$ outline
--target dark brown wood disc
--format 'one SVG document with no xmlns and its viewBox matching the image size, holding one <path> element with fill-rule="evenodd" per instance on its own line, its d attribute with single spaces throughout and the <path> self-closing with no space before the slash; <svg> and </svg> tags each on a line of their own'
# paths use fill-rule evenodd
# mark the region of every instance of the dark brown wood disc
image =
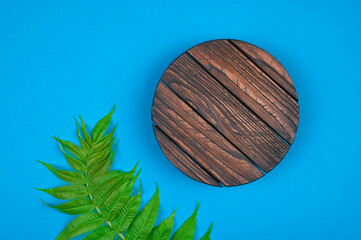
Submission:
<svg viewBox="0 0 361 240">
<path fill-rule="evenodd" d="M 292 144 L 296 134 L 299 118 L 299 108 L 297 94 L 293 83 L 289 75 L 282 65 L 275 58 L 265 51 L 255 46 L 245 42 L 236 40 L 215 40 L 202 43 L 188 50 L 177 58 L 166 70 L 160 80 L 155 93 L 152 108 L 152 116 L 154 132 L 160 146 L 167 158 L 180 170 L 193 179 L 206 184 L 217 186 L 233 186 L 245 184 L 256 180 L 273 169 L 284 157 Z"/>
</svg>

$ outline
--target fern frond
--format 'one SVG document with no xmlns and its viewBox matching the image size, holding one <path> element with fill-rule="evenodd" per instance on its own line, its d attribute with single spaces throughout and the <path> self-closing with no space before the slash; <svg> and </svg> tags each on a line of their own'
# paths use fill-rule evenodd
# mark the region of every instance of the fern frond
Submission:
<svg viewBox="0 0 361 240">
<path fill-rule="evenodd" d="M 61 187 L 46 189 L 38 189 L 56 198 L 71 201 L 55 206 L 48 206 L 64 213 L 79 216 L 69 223 L 67 227 L 58 235 L 57 240 L 67 240 L 85 233 L 90 233 L 83 239 L 88 240 L 111 240 L 119 237 L 124 240 L 168 240 L 171 236 L 175 212 L 154 228 L 154 224 L 157 218 L 159 207 L 159 190 L 158 185 L 155 193 L 143 209 L 139 209 L 141 201 L 141 187 L 137 195 L 132 195 L 134 186 L 139 176 L 140 171 L 136 172 L 137 165 L 128 172 L 109 170 L 114 160 L 116 149 L 114 145 L 116 127 L 113 127 L 106 135 L 105 133 L 109 126 L 115 107 L 97 123 L 89 135 L 83 120 L 80 116 L 80 126 L 76 119 L 76 132 L 80 146 L 68 141 L 55 137 L 66 160 L 75 171 L 59 170 L 50 164 L 38 161 L 57 177 L 71 184 Z M 194 238 L 196 219 L 198 204 L 196 210 L 183 224 L 173 236 L 172 240 L 186 240 Z M 201 239 L 206 240 L 210 239 L 210 234 L 213 224 Z"/>
<path fill-rule="evenodd" d="M 38 161 L 38 162 L 42 164 L 50 171 L 56 176 L 61 179 L 69 183 L 78 184 L 85 184 L 86 180 L 84 175 L 76 172 L 60 170 L 57 169 L 51 165 L 44 162 Z"/>
<path fill-rule="evenodd" d="M 62 140 L 56 137 L 52 137 L 56 140 L 66 149 L 70 152 L 80 160 L 83 162 L 86 162 L 87 156 L 87 155 L 84 150 L 75 144 L 71 142 Z"/>
<path fill-rule="evenodd" d="M 126 234 L 126 238 L 129 240 L 144 239 L 146 239 L 149 234 L 150 233 L 155 222 L 158 214 L 159 206 L 159 190 L 158 185 L 156 191 L 156 192 L 148 203 L 137 215 L 134 220 L 129 227 Z"/>
<path fill-rule="evenodd" d="M 147 239 L 148 240 L 167 240 L 170 238 L 173 227 L 173 221 L 175 213 L 175 211 L 174 211 L 171 216 L 170 216 L 161 222 L 158 226 L 154 227 Z"/>
<path fill-rule="evenodd" d="M 122 232 L 126 231 L 126 230 L 132 222 L 135 217 L 140 205 L 141 199 L 141 190 L 139 190 L 138 194 L 129 198 L 119 212 L 119 213 L 113 222 L 113 224 L 117 231 L 122 233 Z"/>
<path fill-rule="evenodd" d="M 79 116 L 81 123 L 81 127 L 85 142 L 90 146 L 92 145 L 92 141 L 87 131 L 86 130 L 86 125 L 81 117 L 82 116 Z"/>
<path fill-rule="evenodd" d="M 40 189 L 36 188 L 36 189 L 44 192 L 58 199 L 67 200 L 71 199 L 75 199 L 85 197 L 89 196 L 88 195 L 88 189 L 83 185 L 67 185 L 65 186 L 47 189 Z"/>
<path fill-rule="evenodd" d="M 115 230 L 108 226 L 103 226 L 90 233 L 86 238 L 85 236 L 84 240 L 112 240 L 115 238 L 116 234 Z"/>
<path fill-rule="evenodd" d="M 59 146 L 62 152 L 64 157 L 71 167 L 75 170 L 79 172 L 84 173 L 85 171 L 85 163 L 79 160 L 72 157 L 66 153 L 60 143 L 59 142 Z"/>
<path fill-rule="evenodd" d="M 114 112 L 115 108 L 115 106 L 113 106 L 113 107 L 109 114 L 108 114 L 104 117 L 97 123 L 93 129 L 91 136 L 93 142 L 95 142 L 100 138 L 101 138 L 103 134 L 107 128 L 111 120 L 113 112 Z"/>
<path fill-rule="evenodd" d="M 74 116 L 74 120 L 76 124 L 77 130 L 77 136 L 80 144 L 82 148 L 83 150 L 84 148 L 84 151 L 88 154 L 90 150 L 90 146 L 89 145 L 82 137 L 80 133 L 79 126 L 78 122 Z"/>
<path fill-rule="evenodd" d="M 187 219 L 175 233 L 171 239 L 172 240 L 193 240 L 194 238 L 196 223 L 196 218 L 198 210 L 199 204 L 197 204 L 197 206 L 195 210 L 191 216 Z"/>
<path fill-rule="evenodd" d="M 49 206 L 57 210 L 67 214 L 74 215 L 78 215 L 88 213 L 94 210 L 95 208 L 92 201 L 90 199 L 86 198 L 81 198 L 74 200 L 55 206 Z"/>
<path fill-rule="evenodd" d="M 202 235 L 204 236 L 199 240 L 210 240 L 211 238 L 210 237 L 211 231 L 213 227 L 213 222 L 205 234 L 206 235 Z"/>
<path fill-rule="evenodd" d="M 96 229 L 102 225 L 103 225 L 104 221 L 103 217 L 98 213 L 87 213 L 85 214 L 80 216 L 76 218 L 66 226 L 66 227 L 59 235 L 57 239 L 70 239 L 80 235 Z"/>
</svg>

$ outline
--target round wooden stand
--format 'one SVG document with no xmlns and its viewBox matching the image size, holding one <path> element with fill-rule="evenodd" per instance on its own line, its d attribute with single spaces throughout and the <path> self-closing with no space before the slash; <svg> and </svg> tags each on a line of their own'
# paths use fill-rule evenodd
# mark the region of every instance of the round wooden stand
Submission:
<svg viewBox="0 0 361 240">
<path fill-rule="evenodd" d="M 275 58 L 265 51 L 251 44 L 236 40 L 216 40 L 202 43 L 188 50 L 177 58 L 166 70 L 160 80 L 155 93 L 152 109 L 152 118 L 154 125 L 154 132 L 161 148 L 169 160 L 180 170 L 188 176 L 200 182 L 216 186 L 233 186 L 245 184 L 256 180 L 273 169 L 285 156 L 294 140 L 298 125 L 299 117 L 299 109 L 297 93 L 290 77 L 284 68 Z"/>
</svg>

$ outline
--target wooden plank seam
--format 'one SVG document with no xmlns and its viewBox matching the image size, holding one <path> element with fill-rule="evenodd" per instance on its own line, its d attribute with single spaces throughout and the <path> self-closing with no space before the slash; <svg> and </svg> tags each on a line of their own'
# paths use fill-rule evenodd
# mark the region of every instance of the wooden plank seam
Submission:
<svg viewBox="0 0 361 240">
<path fill-rule="evenodd" d="M 291 146 L 284 138 L 275 131 L 273 127 L 271 127 L 268 123 L 264 121 L 262 117 L 261 117 L 255 112 L 244 102 L 240 99 L 231 91 L 221 82 L 201 64 L 199 63 L 197 59 L 196 59 L 191 55 L 187 52 L 186 51 L 187 56 L 188 56 L 191 58 L 204 70 L 214 79 L 225 89 L 232 95 L 240 102 L 245 106 L 246 106 L 248 110 L 254 114 L 256 116 L 265 124 L 278 136 L 289 146 Z"/>
<path fill-rule="evenodd" d="M 199 162 L 195 159 L 186 151 L 181 147 L 158 126 L 157 125 L 153 123 L 154 128 L 158 129 L 167 139 L 171 142 L 181 151 L 196 164 L 212 178 L 221 186 L 224 187 L 224 186 L 214 175 L 201 165 L 200 166 Z M 162 151 L 164 150 L 161 147 Z M 159 141 L 158 144 L 160 145 Z M 184 172 L 181 173 L 185 174 Z M 179 162 L 181 162 L 180 160 Z"/>
<path fill-rule="evenodd" d="M 298 99 L 296 98 L 283 86 L 273 77 L 267 72 L 255 61 L 249 56 L 249 54 L 244 51 L 237 45 L 233 42 L 235 40 L 229 39 L 226 40 L 231 44 L 238 50 L 248 58 L 253 64 L 257 66 L 259 70 L 260 70 L 266 75 L 277 85 L 285 92 L 294 100 L 297 102 L 298 102 Z M 286 81 L 288 81 L 280 74 L 278 75 Z"/>
<path fill-rule="evenodd" d="M 234 147 L 244 155 L 245 155 L 247 159 L 261 171 L 264 173 L 266 172 L 257 164 L 251 159 L 241 150 L 231 141 L 221 132 L 211 123 L 205 118 L 194 108 L 186 101 L 176 92 L 166 83 L 162 80 L 159 80 L 164 83 L 165 87 L 166 86 L 176 95 L 190 108 L 203 120 L 217 132 L 229 142 Z"/>
<path fill-rule="evenodd" d="M 292 99 L 280 88 L 276 85 L 256 67 L 252 67 L 253 63 L 248 60 L 245 56 L 225 40 L 219 40 L 215 41 L 209 41 L 192 48 L 186 51 L 195 58 L 200 65 L 204 66 L 206 70 L 218 80 L 224 84 L 231 91 L 242 100 L 247 106 L 251 108 L 264 120 L 287 141 L 292 144 L 294 137 L 296 125 L 298 125 L 298 105 L 295 101 L 297 112 L 295 116 L 292 112 L 293 105 L 287 99 Z M 239 86 L 240 82 L 243 85 Z"/>
<path fill-rule="evenodd" d="M 215 131 L 185 103 L 167 87 L 161 80 L 158 87 L 160 96 L 155 97 L 156 106 L 153 110 L 153 114 L 155 114 L 157 121 L 160 125 L 165 127 L 164 132 L 168 133 L 178 141 L 182 142 L 184 146 L 191 151 L 196 151 L 189 154 L 198 156 L 203 164 L 210 167 L 210 170 L 214 172 L 218 176 L 220 181 L 228 186 L 233 186 L 247 183 L 255 180 L 264 175 L 258 168 L 249 161 L 248 161 L 246 157 L 236 149 L 217 132 Z M 225 141 L 216 142 L 217 136 L 207 136 L 210 132 L 208 128 L 212 129 L 212 132 L 216 133 Z M 195 135 L 198 140 L 197 144 L 193 145 L 190 143 L 195 140 L 191 135 L 193 130 L 201 134 L 202 136 Z M 211 151 L 212 147 L 208 143 L 214 143 L 217 151 Z M 203 136 L 207 138 L 208 140 L 204 142 L 198 138 Z M 169 121 L 168 114 L 173 114 L 169 117 L 174 118 L 173 121 Z M 174 107 L 179 108 L 179 112 L 175 111 Z M 224 158 L 228 159 L 230 161 L 223 161 Z M 187 116 L 191 117 L 191 119 L 187 120 Z M 192 123 L 192 119 L 196 121 Z M 176 133 L 176 135 L 171 134 L 172 133 Z M 192 137 L 189 139 L 186 137 Z M 172 97 L 168 100 L 166 99 Z"/>
</svg>

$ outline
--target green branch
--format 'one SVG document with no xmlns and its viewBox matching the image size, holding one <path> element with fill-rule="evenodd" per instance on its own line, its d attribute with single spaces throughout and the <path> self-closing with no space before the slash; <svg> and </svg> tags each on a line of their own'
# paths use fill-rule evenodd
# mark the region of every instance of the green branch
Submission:
<svg viewBox="0 0 361 240">
<path fill-rule="evenodd" d="M 194 212 L 171 237 L 173 225 L 174 212 L 157 226 L 153 227 L 159 212 L 159 192 L 158 185 L 155 193 L 143 209 L 140 209 L 141 197 L 141 189 L 136 195 L 132 195 L 134 185 L 140 173 L 135 173 L 137 165 L 128 172 L 109 170 L 115 156 L 114 137 L 116 126 L 108 134 L 104 134 L 109 126 L 114 109 L 97 123 L 90 134 L 86 131 L 86 125 L 81 117 L 81 128 L 76 120 L 79 146 L 71 142 L 55 138 L 59 142 L 61 150 L 66 160 L 75 171 L 69 171 L 59 170 L 49 164 L 38 161 L 56 176 L 71 184 L 62 187 L 46 189 L 38 189 L 51 195 L 56 198 L 70 201 L 52 207 L 62 212 L 73 215 L 79 215 L 58 235 L 57 240 L 67 240 L 85 233 L 89 233 L 83 240 L 94 240 L 98 239 L 111 240 L 118 236 L 124 240 L 163 240 L 167 239 L 178 240 L 192 240 L 194 236 L 198 206 Z M 211 227 L 200 240 L 210 240 Z"/>
</svg>

